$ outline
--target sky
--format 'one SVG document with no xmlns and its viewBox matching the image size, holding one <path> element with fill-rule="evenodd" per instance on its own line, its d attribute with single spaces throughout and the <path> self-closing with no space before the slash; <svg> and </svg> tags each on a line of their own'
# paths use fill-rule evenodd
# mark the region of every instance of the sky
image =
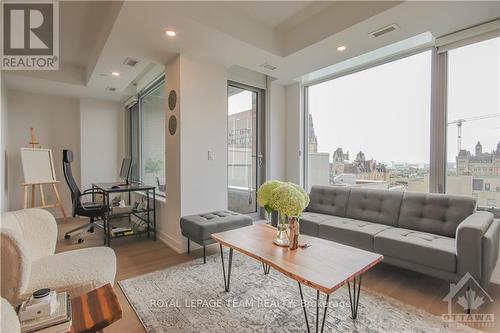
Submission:
<svg viewBox="0 0 500 333">
<path fill-rule="evenodd" d="M 361 149 L 367 158 L 372 158 L 379 162 L 389 163 L 394 162 L 429 163 L 430 146 L 430 115 L 431 51 L 421 53 L 366 70 L 309 87 L 309 110 L 312 115 L 318 142 L 318 151 L 332 153 L 339 146 L 350 153 L 351 161 Z M 500 37 L 454 50 L 449 52 L 449 77 L 448 120 L 500 113 Z M 481 141 L 484 151 L 490 151 L 495 148 L 500 136 L 500 117 L 467 122 L 463 124 L 462 147 L 472 151 L 477 141 Z M 454 162 L 457 150 L 457 132 L 456 125 L 451 125 L 448 134 L 448 160 Z"/>
</svg>

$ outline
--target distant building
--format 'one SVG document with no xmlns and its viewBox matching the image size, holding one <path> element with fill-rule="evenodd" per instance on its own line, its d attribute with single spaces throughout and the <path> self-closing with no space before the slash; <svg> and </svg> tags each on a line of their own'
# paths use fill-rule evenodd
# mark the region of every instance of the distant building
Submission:
<svg viewBox="0 0 500 333">
<path fill-rule="evenodd" d="M 475 147 L 475 155 L 472 155 L 469 150 L 461 149 L 456 159 L 456 167 L 458 175 L 487 176 L 500 176 L 500 142 L 498 142 L 496 149 L 489 153 L 483 152 L 483 148 L 480 142 L 478 142 Z"/>
<path fill-rule="evenodd" d="M 344 166 L 349 163 L 349 153 L 344 153 L 342 148 L 338 147 L 335 151 L 334 150 L 333 157 L 330 169 L 332 175 L 338 175 L 344 173 Z"/>
<path fill-rule="evenodd" d="M 498 207 L 500 203 L 500 142 L 498 142 L 496 149 L 489 153 L 483 151 L 483 147 L 479 141 L 475 147 L 474 156 L 469 150 L 461 149 L 456 159 L 456 169 L 457 175 L 448 175 L 447 190 L 453 193 L 471 195 L 478 200 L 478 205 L 491 207 L 494 206 Z"/>
<path fill-rule="evenodd" d="M 308 120 L 309 128 L 309 153 L 314 153 L 318 152 L 318 144 L 317 137 L 315 133 L 313 121 L 312 116 L 313 115 L 309 114 L 309 122 Z"/>
</svg>

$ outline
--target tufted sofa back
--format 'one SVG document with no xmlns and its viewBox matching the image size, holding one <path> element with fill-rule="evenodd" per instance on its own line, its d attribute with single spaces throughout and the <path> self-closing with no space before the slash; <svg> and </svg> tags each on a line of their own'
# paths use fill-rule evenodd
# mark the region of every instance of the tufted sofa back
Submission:
<svg viewBox="0 0 500 333">
<path fill-rule="evenodd" d="M 403 193 L 399 191 L 393 191 L 377 189 L 357 188 L 351 188 L 351 190 L 346 213 L 346 217 L 354 219 L 367 221 L 386 225 L 397 226 Z"/>
<path fill-rule="evenodd" d="M 430 233 L 454 238 L 458 225 L 470 215 L 474 213 L 476 202 L 472 197 L 453 195 L 395 191 L 376 189 L 336 186 L 313 186 L 310 193 L 310 203 L 306 211 L 350 218 L 360 220 Z"/>
<path fill-rule="evenodd" d="M 398 223 L 399 227 L 431 233 L 454 238 L 458 226 L 465 218 L 474 213 L 476 203 L 474 199 L 470 197 L 451 195 L 405 192 L 404 195 Z"/>
<path fill-rule="evenodd" d="M 306 210 L 310 212 L 326 214 L 345 217 L 350 191 L 350 188 L 342 186 L 312 186 L 310 193 L 310 203 Z"/>
</svg>

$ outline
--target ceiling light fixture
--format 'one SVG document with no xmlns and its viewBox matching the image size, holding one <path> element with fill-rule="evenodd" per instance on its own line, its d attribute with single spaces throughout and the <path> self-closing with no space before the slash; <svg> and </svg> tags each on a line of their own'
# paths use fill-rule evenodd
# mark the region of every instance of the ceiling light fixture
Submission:
<svg viewBox="0 0 500 333">
<path fill-rule="evenodd" d="M 174 37 L 176 36 L 176 32 L 172 30 L 169 30 L 165 31 L 165 34 L 170 37 Z"/>
<path fill-rule="evenodd" d="M 346 50 L 347 48 L 347 46 L 343 45 L 341 45 L 337 47 L 337 51 L 341 52 Z"/>
<path fill-rule="evenodd" d="M 120 75 L 120 73 L 115 71 L 111 72 L 111 75 L 115 77 L 119 77 Z"/>
</svg>

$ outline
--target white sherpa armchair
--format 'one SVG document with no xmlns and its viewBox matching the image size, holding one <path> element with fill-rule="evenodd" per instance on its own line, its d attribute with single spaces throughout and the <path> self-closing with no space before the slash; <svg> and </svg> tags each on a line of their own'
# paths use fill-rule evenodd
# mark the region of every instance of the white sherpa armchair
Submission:
<svg viewBox="0 0 500 333">
<path fill-rule="evenodd" d="M 57 226 L 54 216 L 45 210 L 35 208 L 3 213 L 0 220 L 1 232 L 1 296 L 9 301 L 12 305 L 17 305 L 34 291 L 41 288 L 50 288 L 57 291 L 67 291 L 73 297 L 90 291 L 108 283 L 114 284 L 116 269 L 116 256 L 112 249 L 105 247 L 93 247 L 54 254 L 57 238 Z"/>
</svg>

